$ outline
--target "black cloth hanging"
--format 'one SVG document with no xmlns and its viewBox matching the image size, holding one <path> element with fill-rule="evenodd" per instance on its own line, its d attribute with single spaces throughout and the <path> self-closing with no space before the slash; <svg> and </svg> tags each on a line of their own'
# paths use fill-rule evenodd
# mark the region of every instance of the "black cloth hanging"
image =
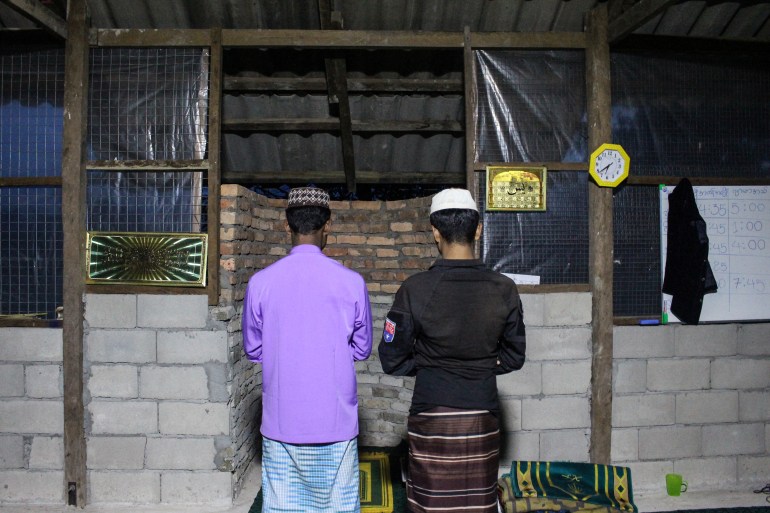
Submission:
<svg viewBox="0 0 770 513">
<path fill-rule="evenodd" d="M 708 259 L 709 243 L 705 221 L 700 214 L 695 200 L 693 186 L 687 178 L 683 178 L 669 196 L 668 225 L 666 263 L 662 292 L 672 295 L 671 311 L 678 319 L 689 324 L 699 324 L 704 294 L 717 292 L 717 284 Z"/>
</svg>

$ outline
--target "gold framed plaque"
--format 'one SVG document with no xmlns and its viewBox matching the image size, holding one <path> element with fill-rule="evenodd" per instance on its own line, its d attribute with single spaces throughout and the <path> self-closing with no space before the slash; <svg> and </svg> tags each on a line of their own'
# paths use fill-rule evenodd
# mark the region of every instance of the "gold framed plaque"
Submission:
<svg viewBox="0 0 770 513">
<path fill-rule="evenodd" d="M 206 283 L 207 243 L 207 234 L 195 233 L 88 232 L 86 251 L 86 284 L 107 284 L 204 287 Z"/>
<path fill-rule="evenodd" d="M 491 165 L 486 167 L 486 211 L 546 211 L 546 194 L 547 184 L 545 167 L 530 167 Z"/>
</svg>

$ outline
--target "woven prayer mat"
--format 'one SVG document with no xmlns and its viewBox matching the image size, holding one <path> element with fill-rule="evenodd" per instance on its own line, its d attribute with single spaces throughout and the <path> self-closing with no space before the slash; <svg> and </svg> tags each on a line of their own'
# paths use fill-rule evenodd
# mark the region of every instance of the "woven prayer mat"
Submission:
<svg viewBox="0 0 770 513">
<path fill-rule="evenodd" d="M 403 446 L 393 448 L 359 447 L 361 513 L 406 513 L 406 495 L 405 486 L 401 478 L 401 459 L 405 455 Z M 262 490 L 260 489 L 248 513 L 262 513 Z"/>
<path fill-rule="evenodd" d="M 639 513 L 633 502 L 630 468 L 586 463 L 535 461 L 514 461 L 510 473 L 502 476 L 498 482 L 498 490 L 501 504 L 505 513 L 518 513 L 538 511 L 610 513 Z"/>
</svg>

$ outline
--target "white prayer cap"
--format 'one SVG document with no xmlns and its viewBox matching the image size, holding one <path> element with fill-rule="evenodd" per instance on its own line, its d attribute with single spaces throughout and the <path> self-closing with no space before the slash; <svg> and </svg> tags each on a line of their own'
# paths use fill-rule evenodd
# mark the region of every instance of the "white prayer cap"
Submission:
<svg viewBox="0 0 770 513">
<path fill-rule="evenodd" d="M 437 211 L 448 209 L 466 209 L 478 211 L 476 203 L 467 189 L 449 188 L 437 193 L 432 199 L 430 212 L 431 214 Z"/>
</svg>

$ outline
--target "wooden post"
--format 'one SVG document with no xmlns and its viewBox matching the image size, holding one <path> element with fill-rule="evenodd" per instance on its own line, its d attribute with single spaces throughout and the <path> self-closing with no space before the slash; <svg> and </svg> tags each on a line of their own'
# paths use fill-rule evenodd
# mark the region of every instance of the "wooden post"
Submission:
<svg viewBox="0 0 770 513">
<path fill-rule="evenodd" d="M 466 186 L 470 191 L 474 199 L 478 200 L 478 189 L 475 168 L 476 129 L 475 92 L 475 70 L 471 40 L 470 28 L 466 26 L 464 30 L 464 43 L 463 47 L 464 69 L 464 105 L 465 127 L 465 151 L 466 173 Z"/>
<path fill-rule="evenodd" d="M 208 134 L 208 203 L 207 208 L 208 230 L 207 280 L 208 300 L 210 305 L 217 305 L 219 300 L 219 233 L 221 168 L 220 170 L 221 136 L 222 68 L 222 33 L 220 28 L 211 29 L 209 77 Z"/>
<path fill-rule="evenodd" d="M 84 508 L 87 495 L 86 464 L 86 448 L 84 422 L 83 377 L 83 359 L 85 270 L 86 216 L 86 185 L 85 148 L 89 70 L 88 15 L 86 0 L 70 0 L 68 6 L 67 26 L 68 36 L 65 47 L 64 123 L 63 128 L 62 183 L 63 271 L 63 348 L 64 482 L 68 505 Z"/>
<path fill-rule="evenodd" d="M 609 465 L 611 458 L 613 338 L 613 220 L 612 213 L 613 189 L 598 186 L 589 180 L 588 208 L 589 218 L 589 281 L 592 293 L 592 352 L 590 457 L 592 462 Z M 587 108 L 589 131 L 589 154 L 595 150 L 600 144 L 611 141 L 611 103 L 610 58 L 608 39 L 608 20 L 607 7 L 605 3 L 587 14 L 586 25 L 588 40 L 586 51 Z"/>
</svg>

